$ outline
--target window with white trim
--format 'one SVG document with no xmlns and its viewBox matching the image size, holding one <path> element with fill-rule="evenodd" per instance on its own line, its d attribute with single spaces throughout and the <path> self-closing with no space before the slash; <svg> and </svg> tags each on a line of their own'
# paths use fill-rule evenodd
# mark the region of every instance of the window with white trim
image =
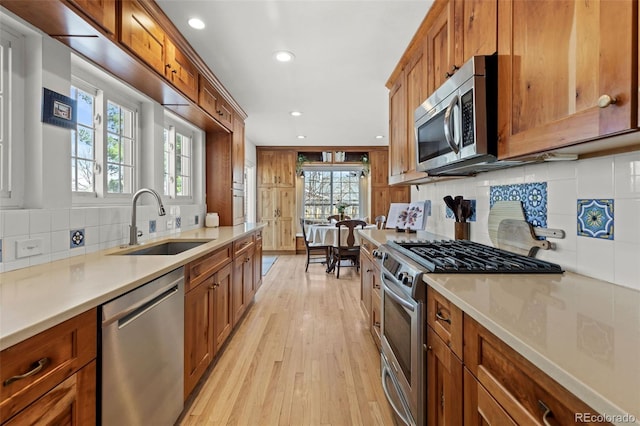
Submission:
<svg viewBox="0 0 640 426">
<path fill-rule="evenodd" d="M 194 130 L 187 125 L 167 117 L 165 121 L 164 136 L 164 195 L 174 198 L 191 198 L 193 193 L 193 168 Z"/>
<path fill-rule="evenodd" d="M 326 220 L 330 216 L 339 213 L 338 206 L 344 206 L 344 214 L 352 218 L 360 217 L 360 207 L 361 191 L 360 178 L 362 170 L 304 170 L 304 219 Z"/>
<path fill-rule="evenodd" d="M 22 167 L 16 167 L 12 165 L 22 157 L 16 153 L 22 150 L 21 132 L 15 132 L 20 126 L 22 115 L 22 107 L 16 102 L 24 93 L 24 86 L 22 78 L 23 73 L 24 37 L 9 31 L 8 25 L 0 29 L 0 198 L 4 198 L 3 205 L 12 205 L 21 201 L 16 199 L 15 188 Z"/>
<path fill-rule="evenodd" d="M 136 190 L 136 157 L 139 135 L 138 124 L 138 115 L 139 105 L 123 102 L 127 95 L 97 78 L 90 83 L 75 76 L 72 78 L 71 97 L 77 101 L 77 127 L 71 133 L 71 188 L 74 194 L 106 198 L 122 194 L 129 195 Z"/>
</svg>

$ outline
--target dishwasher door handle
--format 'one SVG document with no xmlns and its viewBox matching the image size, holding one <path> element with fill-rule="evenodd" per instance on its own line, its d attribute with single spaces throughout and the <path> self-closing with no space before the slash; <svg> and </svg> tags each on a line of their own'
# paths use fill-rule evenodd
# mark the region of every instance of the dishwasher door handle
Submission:
<svg viewBox="0 0 640 426">
<path fill-rule="evenodd" d="M 168 293 L 177 291 L 178 287 L 185 277 L 181 277 L 172 281 L 141 300 L 137 300 L 126 307 L 121 306 L 119 311 L 113 312 L 109 312 L 106 318 L 103 319 L 101 323 L 102 329 L 117 321 L 121 323 L 121 319 L 125 317 L 130 317 L 133 313 L 145 308 L 150 304 L 152 304 Z M 104 306 L 111 305 L 111 303 L 108 303 Z M 104 314 L 108 312 L 105 309 Z"/>
<path fill-rule="evenodd" d="M 122 329 L 131 323 L 144 314 L 174 295 L 178 292 L 178 286 L 176 285 L 163 293 L 148 301 L 139 306 L 125 315 L 118 319 L 118 329 Z"/>
</svg>

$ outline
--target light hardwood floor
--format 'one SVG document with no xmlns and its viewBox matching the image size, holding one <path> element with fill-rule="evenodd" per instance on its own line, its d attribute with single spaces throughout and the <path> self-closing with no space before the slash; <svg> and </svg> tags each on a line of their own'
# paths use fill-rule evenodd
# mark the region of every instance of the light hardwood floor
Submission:
<svg viewBox="0 0 640 426">
<path fill-rule="evenodd" d="M 304 272 L 305 256 L 280 256 L 263 280 L 263 285 L 255 297 L 255 301 L 199 393 L 182 419 L 181 425 L 195 424 L 255 426 L 284 425 L 324 425 L 339 426 L 362 425 L 393 425 L 392 412 L 385 398 L 380 382 L 380 359 L 360 307 L 360 279 L 354 268 L 343 268 L 339 281 L 334 275 L 326 274 L 322 264 L 310 264 L 308 273 Z"/>
</svg>

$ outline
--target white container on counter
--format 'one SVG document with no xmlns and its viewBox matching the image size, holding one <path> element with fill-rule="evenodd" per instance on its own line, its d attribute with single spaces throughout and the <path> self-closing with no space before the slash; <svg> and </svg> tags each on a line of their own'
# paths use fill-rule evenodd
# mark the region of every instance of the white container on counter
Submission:
<svg viewBox="0 0 640 426">
<path fill-rule="evenodd" d="M 218 213 L 208 213 L 206 214 L 205 223 L 205 227 L 210 228 L 218 227 L 219 225 L 219 217 Z"/>
</svg>

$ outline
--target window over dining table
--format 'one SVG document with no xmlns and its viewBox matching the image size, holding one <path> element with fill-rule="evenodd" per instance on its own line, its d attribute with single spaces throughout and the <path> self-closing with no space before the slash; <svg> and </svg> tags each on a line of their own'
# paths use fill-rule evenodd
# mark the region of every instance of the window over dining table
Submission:
<svg viewBox="0 0 640 426">
<path fill-rule="evenodd" d="M 360 182 L 361 170 L 304 170 L 304 219 L 324 221 L 330 216 L 340 213 L 339 207 L 344 207 L 343 213 L 352 218 L 357 218 L 361 216 L 361 186 Z"/>
</svg>

